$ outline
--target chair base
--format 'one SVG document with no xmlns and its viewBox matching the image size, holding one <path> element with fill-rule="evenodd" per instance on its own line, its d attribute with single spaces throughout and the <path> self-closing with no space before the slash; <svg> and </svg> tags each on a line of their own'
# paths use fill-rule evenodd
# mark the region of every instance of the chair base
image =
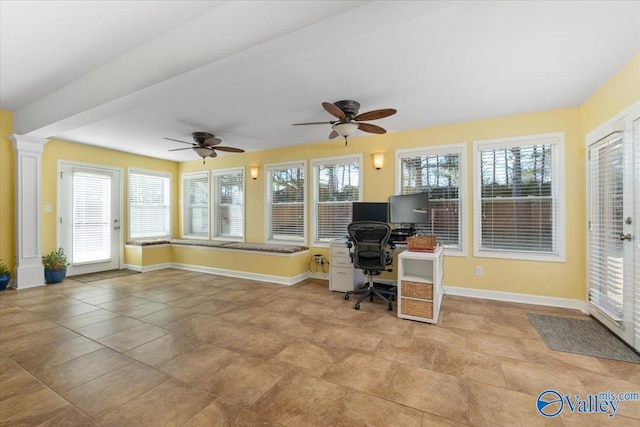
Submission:
<svg viewBox="0 0 640 427">
<path fill-rule="evenodd" d="M 353 309 L 360 310 L 360 303 L 369 298 L 372 303 L 374 296 L 376 296 L 385 302 L 388 306 L 388 310 L 391 311 L 393 310 L 392 304 L 389 298 L 395 297 L 395 293 L 392 289 L 390 290 L 383 290 L 375 288 L 374 284 L 371 280 L 368 287 L 357 290 L 349 291 L 346 292 L 344 298 L 345 300 L 349 300 L 350 295 L 362 294 L 358 299 Z M 388 298 L 382 294 L 386 294 L 390 297 Z"/>
</svg>

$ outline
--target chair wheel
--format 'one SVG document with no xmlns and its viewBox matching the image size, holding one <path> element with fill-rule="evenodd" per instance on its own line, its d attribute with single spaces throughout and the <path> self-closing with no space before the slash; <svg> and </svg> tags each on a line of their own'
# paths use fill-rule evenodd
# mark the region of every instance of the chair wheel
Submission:
<svg viewBox="0 0 640 427">
<path fill-rule="evenodd" d="M 392 311 L 393 309 L 392 305 L 390 304 L 389 303 L 388 310 L 388 311 Z"/>
<path fill-rule="evenodd" d="M 344 298 L 345 300 L 349 300 L 349 294 L 345 294 Z"/>
<path fill-rule="evenodd" d="M 372 294 L 370 297 L 370 302 L 373 302 L 374 298 Z"/>
<path fill-rule="evenodd" d="M 355 310 L 359 310 L 360 308 L 360 304 L 356 304 L 354 307 Z"/>
</svg>

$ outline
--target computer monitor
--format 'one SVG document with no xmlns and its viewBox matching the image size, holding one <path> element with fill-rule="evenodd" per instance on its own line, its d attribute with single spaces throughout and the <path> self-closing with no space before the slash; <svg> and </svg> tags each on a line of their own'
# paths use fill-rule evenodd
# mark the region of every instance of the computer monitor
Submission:
<svg viewBox="0 0 640 427">
<path fill-rule="evenodd" d="M 429 192 L 405 195 L 389 196 L 389 223 L 396 224 L 429 224 Z"/>
<path fill-rule="evenodd" d="M 388 203 L 384 202 L 353 202 L 352 215 L 352 222 L 365 221 L 371 221 L 388 222 L 387 217 Z"/>
</svg>

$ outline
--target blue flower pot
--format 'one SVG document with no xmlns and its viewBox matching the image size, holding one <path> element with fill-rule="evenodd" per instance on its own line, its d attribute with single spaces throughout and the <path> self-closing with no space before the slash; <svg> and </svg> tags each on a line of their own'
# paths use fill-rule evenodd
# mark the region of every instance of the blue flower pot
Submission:
<svg viewBox="0 0 640 427">
<path fill-rule="evenodd" d="M 10 274 L 2 274 L 4 275 L 0 275 L 0 291 L 6 289 L 7 285 L 10 280 Z"/>
<path fill-rule="evenodd" d="M 66 267 L 65 269 L 53 270 L 44 270 L 46 284 L 53 284 L 62 282 L 66 276 Z"/>
</svg>

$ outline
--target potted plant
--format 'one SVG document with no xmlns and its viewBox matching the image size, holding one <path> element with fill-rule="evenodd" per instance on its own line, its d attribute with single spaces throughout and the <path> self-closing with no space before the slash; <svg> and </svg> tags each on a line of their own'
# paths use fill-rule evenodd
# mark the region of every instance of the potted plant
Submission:
<svg viewBox="0 0 640 427">
<path fill-rule="evenodd" d="M 49 284 L 59 283 L 63 281 L 66 275 L 66 268 L 69 264 L 62 248 L 60 248 L 56 251 L 52 251 L 48 254 L 42 257 L 42 261 L 44 269 L 45 279 L 46 283 Z"/>
<path fill-rule="evenodd" d="M 10 280 L 10 272 L 7 266 L 0 259 L 0 291 L 6 289 L 7 285 Z"/>
</svg>

